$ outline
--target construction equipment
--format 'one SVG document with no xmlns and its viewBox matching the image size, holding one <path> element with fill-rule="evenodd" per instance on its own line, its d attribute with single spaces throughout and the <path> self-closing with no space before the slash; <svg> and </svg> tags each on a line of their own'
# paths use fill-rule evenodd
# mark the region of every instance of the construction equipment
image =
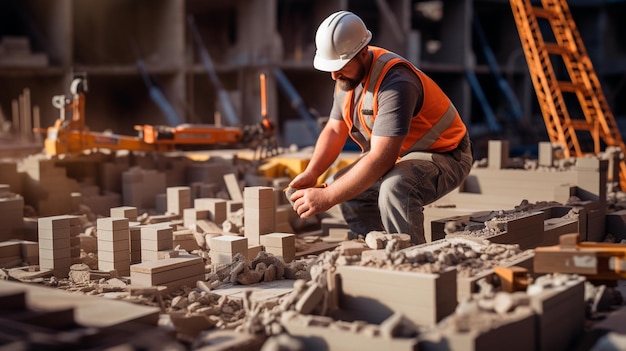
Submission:
<svg viewBox="0 0 626 351">
<path fill-rule="evenodd" d="M 561 235 L 559 245 L 535 248 L 534 265 L 533 269 L 535 273 L 567 273 L 583 275 L 592 280 L 618 280 L 626 278 L 626 245 L 622 244 L 612 243 L 581 242 L 579 233 Z"/>
<path fill-rule="evenodd" d="M 79 154 L 88 150 L 98 149 L 142 151 L 172 151 L 179 148 L 198 146 L 205 148 L 212 146 L 244 147 L 257 149 L 267 147 L 266 141 L 273 137 L 274 129 L 270 120 L 265 118 L 259 123 L 241 128 L 235 127 L 225 127 L 208 124 L 182 124 L 176 127 L 147 125 L 135 126 L 139 136 L 128 136 L 94 132 L 90 131 L 85 123 L 85 94 L 87 90 L 87 80 L 85 75 L 77 74 L 70 87 L 71 97 L 60 95 L 55 96 L 52 101 L 53 105 L 60 110 L 60 115 L 53 126 L 43 130 L 35 130 L 35 132 L 46 133 L 46 138 L 44 144 L 46 153 L 50 155 L 71 154 Z"/>
<path fill-rule="evenodd" d="M 510 0 L 511 6 L 534 87 L 551 142 L 562 144 L 564 157 L 580 157 L 584 155 L 577 132 L 588 132 L 593 142 L 593 153 L 598 154 L 601 150 L 601 141 L 608 147 L 615 147 L 620 149 L 622 153 L 626 152 L 626 147 L 619 132 L 618 126 L 610 109 L 593 66 L 571 14 L 566 0 L 541 0 L 541 7 L 532 6 L 531 0 Z M 564 93 L 575 94 L 585 119 L 575 118 L 568 112 Z M 560 57 L 569 77 L 568 81 L 558 80 L 551 55 Z M 548 21 L 556 42 L 546 42 L 540 28 L 539 19 Z M 619 181 L 622 189 L 626 189 L 626 163 L 622 157 L 619 166 L 620 172 Z"/>
</svg>

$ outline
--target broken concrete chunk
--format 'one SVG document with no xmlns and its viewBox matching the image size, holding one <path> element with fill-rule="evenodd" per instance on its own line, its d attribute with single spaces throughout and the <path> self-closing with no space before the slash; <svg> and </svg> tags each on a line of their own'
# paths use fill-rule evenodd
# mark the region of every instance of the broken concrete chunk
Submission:
<svg viewBox="0 0 626 351">
<path fill-rule="evenodd" d="M 325 291 L 318 284 L 314 283 L 309 286 L 309 287 L 300 297 L 298 301 L 295 306 L 295 310 L 303 314 L 310 314 L 322 301 L 325 295 Z"/>
</svg>

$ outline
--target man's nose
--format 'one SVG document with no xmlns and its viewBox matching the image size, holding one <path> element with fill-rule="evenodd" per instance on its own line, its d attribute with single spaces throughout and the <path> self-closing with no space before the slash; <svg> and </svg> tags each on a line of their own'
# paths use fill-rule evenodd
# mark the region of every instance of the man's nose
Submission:
<svg viewBox="0 0 626 351">
<path fill-rule="evenodd" d="M 331 76 L 333 80 L 336 80 L 342 77 L 342 74 L 341 76 L 340 71 L 333 71 L 335 72 L 331 72 Z"/>
</svg>

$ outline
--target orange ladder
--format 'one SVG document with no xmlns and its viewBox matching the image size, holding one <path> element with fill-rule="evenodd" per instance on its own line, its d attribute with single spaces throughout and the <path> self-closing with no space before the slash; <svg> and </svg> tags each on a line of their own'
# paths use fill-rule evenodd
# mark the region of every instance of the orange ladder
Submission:
<svg viewBox="0 0 626 351">
<path fill-rule="evenodd" d="M 580 157 L 584 155 L 579 142 L 577 132 L 589 132 L 593 141 L 593 153 L 598 154 L 601 150 L 601 141 L 608 147 L 617 147 L 624 153 L 626 148 L 613 115 L 601 87 L 599 80 L 571 14 L 566 0 L 541 0 L 541 6 L 533 6 L 530 0 L 510 0 L 512 10 L 535 90 L 547 130 L 551 142 L 561 144 L 564 148 L 564 157 Z M 567 109 L 564 93 L 575 93 L 584 118 L 572 118 Z M 550 55 L 560 56 L 569 76 L 568 81 L 558 80 Z M 550 25 L 556 42 L 545 42 L 538 19 L 546 20 Z M 620 173 L 620 187 L 626 190 L 626 163 L 622 157 L 619 165 Z"/>
</svg>

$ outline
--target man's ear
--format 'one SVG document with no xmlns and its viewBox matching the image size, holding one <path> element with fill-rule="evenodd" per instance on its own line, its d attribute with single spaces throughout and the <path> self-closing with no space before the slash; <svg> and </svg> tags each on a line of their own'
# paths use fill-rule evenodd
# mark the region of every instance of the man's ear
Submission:
<svg viewBox="0 0 626 351">
<path fill-rule="evenodd" d="M 362 48 L 359 54 L 363 59 L 366 58 L 369 53 L 368 47 L 367 45 L 363 48 Z"/>
</svg>

